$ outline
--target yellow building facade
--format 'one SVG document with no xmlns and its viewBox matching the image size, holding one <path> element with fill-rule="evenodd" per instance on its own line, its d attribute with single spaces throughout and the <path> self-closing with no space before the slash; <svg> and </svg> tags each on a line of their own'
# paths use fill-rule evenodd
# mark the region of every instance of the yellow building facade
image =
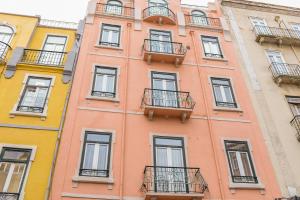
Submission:
<svg viewBox="0 0 300 200">
<path fill-rule="evenodd" d="M 39 200 L 46 199 L 48 195 L 55 158 L 67 103 L 68 95 L 71 85 L 71 81 L 78 51 L 80 34 L 76 31 L 77 24 L 45 20 L 41 20 L 39 17 L 0 13 L 0 199 L 8 200 Z"/>
</svg>

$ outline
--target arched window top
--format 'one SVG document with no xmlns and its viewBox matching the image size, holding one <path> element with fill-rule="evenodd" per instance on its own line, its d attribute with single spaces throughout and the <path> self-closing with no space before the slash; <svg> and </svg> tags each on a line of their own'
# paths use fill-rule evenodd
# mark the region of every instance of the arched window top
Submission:
<svg viewBox="0 0 300 200">
<path fill-rule="evenodd" d="M 106 3 L 110 5 L 115 5 L 122 6 L 122 2 L 117 0 L 110 0 Z"/>
<path fill-rule="evenodd" d="M 194 10 L 190 13 L 194 16 L 200 16 L 198 17 L 202 16 L 200 17 L 206 17 L 206 13 L 200 10 Z"/>
<path fill-rule="evenodd" d="M 0 25 L 0 41 L 5 43 L 9 44 L 14 33 L 14 29 L 11 27 L 7 25 Z"/>
<path fill-rule="evenodd" d="M 165 6 L 169 4 L 168 3 L 166 0 L 149 0 L 149 4 L 152 5 L 161 5 Z"/>
</svg>

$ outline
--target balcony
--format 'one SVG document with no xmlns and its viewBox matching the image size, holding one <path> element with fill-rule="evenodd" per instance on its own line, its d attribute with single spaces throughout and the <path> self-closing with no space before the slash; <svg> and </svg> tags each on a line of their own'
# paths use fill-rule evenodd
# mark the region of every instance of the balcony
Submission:
<svg viewBox="0 0 300 200">
<path fill-rule="evenodd" d="M 300 200 L 300 197 L 299 196 L 296 196 L 292 197 L 285 197 L 279 198 L 275 198 L 275 200 Z"/>
<path fill-rule="evenodd" d="M 219 18 L 215 18 L 199 16 L 191 15 L 185 15 L 185 19 L 186 23 L 188 26 L 192 26 L 206 28 L 218 29 L 222 29 L 222 27 L 221 22 Z"/>
<path fill-rule="evenodd" d="M 144 114 L 147 115 L 150 120 L 152 120 L 154 116 L 176 117 L 180 118 L 182 122 L 190 118 L 190 116 L 193 111 L 195 104 L 189 92 L 174 91 L 166 90 L 151 89 L 145 88 L 142 102 L 142 106 L 144 109 Z"/>
<path fill-rule="evenodd" d="M 117 17 L 128 18 L 134 18 L 134 8 L 130 7 L 121 6 L 112 4 L 107 4 L 97 3 L 96 10 L 96 14 L 99 15 L 104 15 Z"/>
<path fill-rule="evenodd" d="M 176 16 L 173 11 L 171 11 L 168 7 L 162 6 L 151 6 L 143 10 L 143 17 L 144 21 L 153 23 L 164 24 L 175 25 L 176 23 Z"/>
<path fill-rule="evenodd" d="M 256 36 L 256 41 L 260 43 L 266 42 L 271 43 L 276 43 L 279 45 L 285 44 L 288 45 L 292 44 L 295 45 L 300 45 L 300 31 L 289 29 L 278 28 L 274 27 L 262 26 L 255 26 L 254 29 Z"/>
<path fill-rule="evenodd" d="M 63 66 L 65 62 L 67 57 L 67 53 L 65 52 L 48 51 L 42 50 L 29 49 L 25 49 L 21 61 L 19 62 L 23 64 L 38 65 L 43 65 L 50 66 L 59 67 Z"/>
<path fill-rule="evenodd" d="M 145 38 L 143 47 L 144 55 L 144 60 L 148 62 L 149 65 L 152 61 L 159 62 L 161 62 L 175 64 L 176 68 L 177 67 L 182 64 L 186 54 L 186 49 L 183 45 L 182 43 L 171 42 L 165 41 L 146 39 Z"/>
<path fill-rule="evenodd" d="M 9 50 L 11 50 L 11 47 L 7 44 L 1 41 L 0 42 L 0 65 L 5 64 L 6 62 L 6 57 Z"/>
<path fill-rule="evenodd" d="M 0 192 L 0 200 L 18 200 L 19 198 L 19 194 L 18 193 L 14 193 Z"/>
<path fill-rule="evenodd" d="M 297 134 L 296 135 L 299 142 L 300 142 L 300 115 L 298 115 L 294 116 L 294 117 L 291 122 L 290 122 L 292 126 L 296 129 Z"/>
<path fill-rule="evenodd" d="M 272 73 L 274 81 L 278 84 L 280 85 L 281 83 L 292 84 L 300 84 L 300 65 L 296 64 L 278 63 L 273 63 L 270 65 L 270 69 Z"/>
<path fill-rule="evenodd" d="M 144 179 L 143 184 L 141 189 L 146 195 L 146 200 L 154 198 L 161 200 L 169 200 L 178 199 L 187 200 L 199 198 L 204 198 L 204 192 L 208 190 L 208 186 L 200 172 L 199 168 L 173 167 L 146 166 L 144 170 Z"/>
</svg>

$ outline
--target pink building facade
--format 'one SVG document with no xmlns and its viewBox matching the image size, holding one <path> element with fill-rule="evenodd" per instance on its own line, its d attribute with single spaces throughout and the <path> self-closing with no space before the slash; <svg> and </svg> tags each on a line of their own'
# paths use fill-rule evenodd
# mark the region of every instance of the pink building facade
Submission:
<svg viewBox="0 0 300 200">
<path fill-rule="evenodd" d="M 170 199 L 270 200 L 281 196 L 267 151 L 235 53 L 228 27 L 222 15 L 219 5 L 211 4 L 207 7 L 200 7 L 181 5 L 179 1 L 152 0 L 131 2 L 112 0 L 100 2 L 91 1 L 88 8 L 83 37 L 65 124 L 52 185 L 51 200 L 95 199 L 128 200 L 157 199 L 161 200 Z"/>
</svg>

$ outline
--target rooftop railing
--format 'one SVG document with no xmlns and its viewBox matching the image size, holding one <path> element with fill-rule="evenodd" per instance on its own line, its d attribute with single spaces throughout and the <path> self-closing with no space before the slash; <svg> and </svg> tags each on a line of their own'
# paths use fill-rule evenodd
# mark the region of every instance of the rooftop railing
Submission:
<svg viewBox="0 0 300 200">
<path fill-rule="evenodd" d="M 58 66 L 62 66 L 65 62 L 67 53 L 65 52 L 49 51 L 43 50 L 29 49 L 25 49 L 24 52 L 23 56 L 21 60 L 21 63 L 31 64 L 35 65 L 39 65 Z"/>
<path fill-rule="evenodd" d="M 119 16 L 129 18 L 134 18 L 134 8 L 130 7 L 122 6 L 111 4 L 109 4 L 97 3 L 96 12 L 96 14 L 102 15 Z"/>
<path fill-rule="evenodd" d="M 206 27 L 221 28 L 221 22 L 219 18 L 214 18 L 201 16 L 195 15 L 185 15 L 186 24 L 188 25 L 199 26 Z"/>
<path fill-rule="evenodd" d="M 196 193 L 202 194 L 208 189 L 208 185 L 201 174 L 199 168 L 175 167 L 151 166 L 146 166 L 144 170 L 144 179 L 142 187 L 142 190 L 147 193 L 149 192 L 166 193 L 175 193 L 194 194 L 198 194 Z"/>
<path fill-rule="evenodd" d="M 61 28 L 73 29 L 77 29 L 78 25 L 77 23 L 69 22 L 57 21 L 55 20 L 41 19 L 39 23 L 39 25 L 44 26 L 54 27 Z"/>
</svg>

